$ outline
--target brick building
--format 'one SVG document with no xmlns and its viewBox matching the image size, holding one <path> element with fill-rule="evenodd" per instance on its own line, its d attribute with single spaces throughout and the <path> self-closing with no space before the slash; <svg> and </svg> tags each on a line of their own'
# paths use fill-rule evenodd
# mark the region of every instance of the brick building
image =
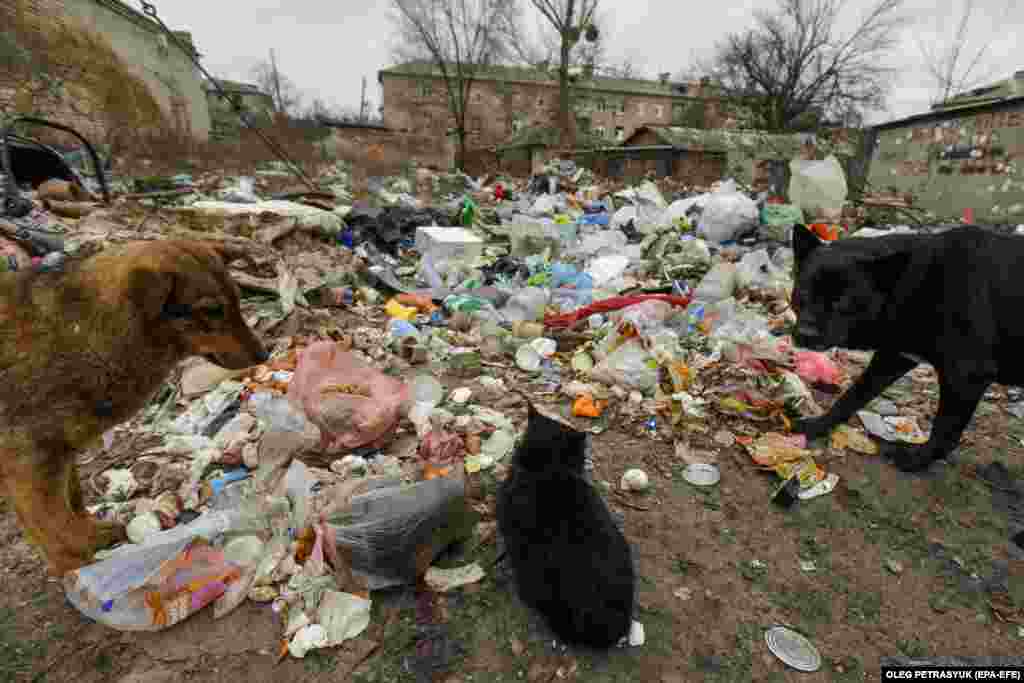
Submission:
<svg viewBox="0 0 1024 683">
<path fill-rule="evenodd" d="M 613 144 L 623 141 L 643 125 L 682 125 L 701 128 L 718 126 L 722 119 L 720 101 L 705 82 L 672 83 L 665 74 L 660 80 L 618 79 L 599 77 L 580 69 L 572 78 L 571 99 L 577 131 Z M 525 129 L 557 125 L 559 90 L 557 71 L 495 65 L 475 75 L 466 120 L 470 149 L 493 149 Z M 455 121 L 449 110 L 445 83 L 439 69 L 430 64 L 413 62 L 381 70 L 378 75 L 382 90 L 384 123 L 390 129 L 437 138 L 441 142 Z"/>
</svg>

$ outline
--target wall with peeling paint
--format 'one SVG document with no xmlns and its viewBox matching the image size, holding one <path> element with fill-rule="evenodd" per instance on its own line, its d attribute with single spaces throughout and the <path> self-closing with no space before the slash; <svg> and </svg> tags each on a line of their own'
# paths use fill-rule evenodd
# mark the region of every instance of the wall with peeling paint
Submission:
<svg viewBox="0 0 1024 683">
<path fill-rule="evenodd" d="M 987 110 L 976 109 L 968 113 L 937 113 L 936 117 L 892 127 L 880 127 L 868 177 L 872 191 L 912 193 L 915 206 L 927 209 L 942 218 L 960 217 L 968 207 L 974 210 L 975 220 L 998 223 L 1024 223 L 1024 101 L 1013 103 L 1003 103 Z"/>
</svg>

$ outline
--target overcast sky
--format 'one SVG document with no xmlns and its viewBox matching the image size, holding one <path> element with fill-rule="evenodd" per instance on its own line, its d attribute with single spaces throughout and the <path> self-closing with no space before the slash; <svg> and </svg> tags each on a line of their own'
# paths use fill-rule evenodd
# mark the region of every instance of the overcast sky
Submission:
<svg viewBox="0 0 1024 683">
<path fill-rule="evenodd" d="M 270 48 L 276 49 L 279 68 L 297 84 L 307 101 L 316 96 L 331 105 L 359 107 L 361 78 L 367 76 L 367 94 L 375 108 L 381 97 L 376 72 L 391 63 L 391 27 L 386 0 L 342 0 L 330 3 L 319 0 L 154 0 L 160 16 L 174 30 L 191 30 L 206 69 L 216 76 L 250 82 L 252 65 L 267 58 Z M 753 10 L 775 8 L 776 0 L 720 0 L 716 2 L 683 3 L 676 0 L 601 0 L 600 6 L 609 56 L 633 59 L 651 78 L 660 72 L 676 72 L 688 66 L 693 55 L 705 54 L 723 34 L 751 26 Z M 949 44 L 966 0 L 905 0 L 904 10 L 914 23 L 902 33 L 902 49 L 893 55 L 892 64 L 899 69 L 886 112 L 871 116 L 870 123 L 927 111 L 930 90 L 919 46 Z M 1024 26 L 1024 4 L 1009 0 L 975 0 L 976 10 L 971 21 L 968 53 L 972 56 L 979 46 L 989 45 L 979 73 L 998 81 L 1024 68 L 1024 50 L 1017 47 L 1016 33 Z M 847 0 L 841 29 L 849 29 L 872 2 L 865 0 Z M 138 0 L 124 0 L 138 9 Z"/>
</svg>

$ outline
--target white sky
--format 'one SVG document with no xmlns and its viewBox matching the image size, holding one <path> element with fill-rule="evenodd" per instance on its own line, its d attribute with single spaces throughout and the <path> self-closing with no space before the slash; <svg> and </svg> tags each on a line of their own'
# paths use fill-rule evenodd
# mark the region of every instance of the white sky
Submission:
<svg viewBox="0 0 1024 683">
<path fill-rule="evenodd" d="M 280 69 L 296 83 L 308 102 L 315 96 L 332 105 L 359 107 L 361 78 L 367 76 L 367 95 L 375 108 L 381 99 L 375 73 L 391 63 L 392 30 L 387 0 L 250 0 L 154 0 L 159 15 L 172 30 L 190 30 L 208 71 L 219 77 L 251 82 L 251 66 L 267 58 L 269 49 L 275 48 Z M 678 0 L 600 0 L 609 56 L 633 58 L 651 78 L 660 72 L 676 72 L 688 66 L 693 55 L 705 54 L 723 34 L 752 26 L 752 10 L 774 8 L 776 0 L 723 0 L 713 3 L 685 3 Z M 892 55 L 891 64 L 899 69 L 886 111 L 870 116 L 871 123 L 927 111 L 930 90 L 919 45 L 946 45 L 954 34 L 965 0 L 905 0 L 904 9 L 913 22 L 901 35 L 902 47 Z M 1017 47 L 1016 33 L 1024 26 L 1024 4 L 1012 0 L 975 0 L 976 10 L 972 19 L 967 53 L 972 56 L 979 47 L 989 45 L 978 73 L 1001 80 L 1024 68 L 1024 50 Z M 872 4 L 867 0 L 847 0 L 841 27 L 849 27 Z M 124 0 L 139 10 L 138 0 Z"/>
</svg>

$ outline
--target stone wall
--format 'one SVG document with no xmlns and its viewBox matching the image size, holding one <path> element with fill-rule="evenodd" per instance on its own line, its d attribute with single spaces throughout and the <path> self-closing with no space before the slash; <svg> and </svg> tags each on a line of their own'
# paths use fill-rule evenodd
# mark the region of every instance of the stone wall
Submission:
<svg viewBox="0 0 1024 683">
<path fill-rule="evenodd" d="M 978 221 L 1024 223 L 1024 103 L 1019 101 L 995 105 L 966 113 L 941 115 L 896 126 L 878 129 L 876 146 L 870 164 L 868 179 L 872 191 L 913 196 L 914 205 L 930 210 L 943 218 L 962 217 L 964 209 L 972 208 Z"/>
</svg>

